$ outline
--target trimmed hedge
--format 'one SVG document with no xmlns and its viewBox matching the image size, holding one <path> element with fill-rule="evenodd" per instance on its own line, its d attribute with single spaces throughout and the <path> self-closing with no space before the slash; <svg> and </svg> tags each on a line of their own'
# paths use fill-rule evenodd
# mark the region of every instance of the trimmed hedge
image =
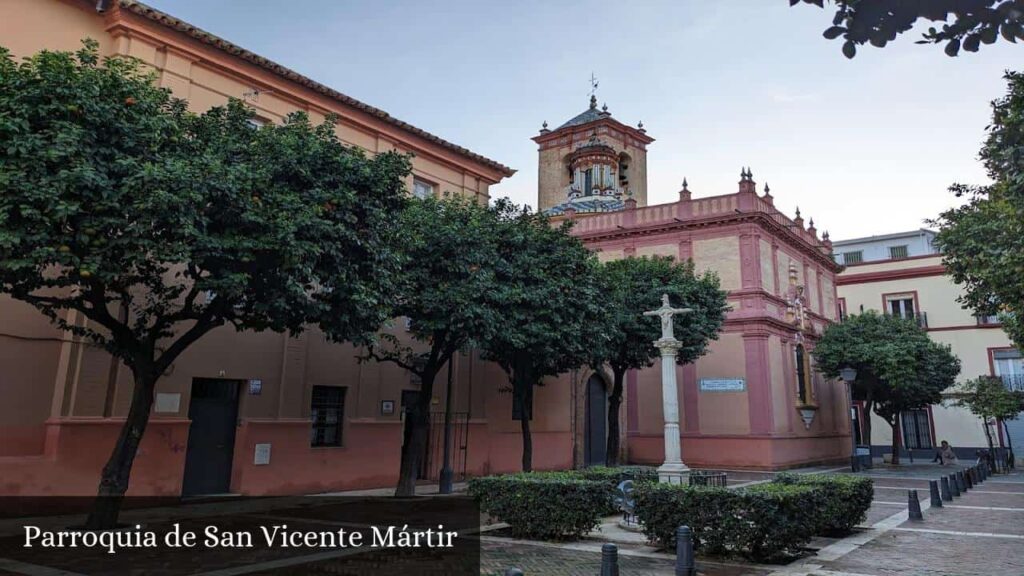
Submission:
<svg viewBox="0 0 1024 576">
<path fill-rule="evenodd" d="M 539 473 L 523 473 L 469 479 L 468 492 L 480 505 L 483 511 L 509 525 L 513 535 L 518 538 L 553 540 L 579 538 L 599 526 L 601 518 L 611 506 L 611 492 L 604 481 L 583 479 L 573 472 L 543 472 Z"/>
<path fill-rule="evenodd" d="M 810 540 L 819 524 L 815 519 L 824 503 L 824 492 L 816 487 L 778 483 L 757 485 L 744 489 L 731 490 L 726 488 L 643 483 L 638 485 L 636 493 L 636 512 L 648 538 L 670 549 L 674 546 L 675 531 L 678 526 L 687 525 L 693 531 L 695 548 L 708 555 L 739 554 L 757 560 L 769 560 L 793 553 Z"/>
<path fill-rule="evenodd" d="M 657 470 L 651 467 L 637 466 L 609 467 L 598 466 L 567 472 L 583 479 L 603 482 L 607 485 L 610 495 L 614 498 L 618 493 L 617 487 L 622 481 L 631 480 L 636 484 L 643 482 L 658 482 Z M 619 509 L 612 499 L 608 508 L 603 511 L 603 515 L 612 515 L 618 513 Z"/>
<path fill-rule="evenodd" d="M 868 478 L 846 475 L 834 475 L 814 474 L 802 475 L 787 473 L 777 475 L 772 482 L 780 484 L 818 487 L 823 491 L 825 501 L 817 516 L 819 523 L 818 534 L 827 535 L 834 535 L 847 533 L 866 519 L 867 513 L 873 499 L 873 481 Z"/>
</svg>

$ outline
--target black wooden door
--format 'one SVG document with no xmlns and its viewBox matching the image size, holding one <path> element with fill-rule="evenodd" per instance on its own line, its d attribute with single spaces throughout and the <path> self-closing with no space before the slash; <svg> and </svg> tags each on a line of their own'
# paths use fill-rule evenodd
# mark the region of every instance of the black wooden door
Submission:
<svg viewBox="0 0 1024 576">
<path fill-rule="evenodd" d="M 238 408 L 239 382 L 234 380 L 212 379 L 197 379 L 193 380 L 191 401 L 189 410 L 190 426 L 182 492 L 185 496 L 229 493 Z"/>
<path fill-rule="evenodd" d="M 605 384 L 602 378 L 595 374 L 590 377 L 587 383 L 587 393 L 585 439 L 585 465 L 604 465 L 606 456 L 607 424 L 607 398 Z"/>
</svg>

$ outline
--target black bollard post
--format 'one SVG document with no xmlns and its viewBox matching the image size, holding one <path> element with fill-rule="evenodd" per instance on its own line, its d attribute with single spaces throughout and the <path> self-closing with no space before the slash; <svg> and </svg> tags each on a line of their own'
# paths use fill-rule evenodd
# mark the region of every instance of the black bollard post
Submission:
<svg viewBox="0 0 1024 576">
<path fill-rule="evenodd" d="M 964 481 L 968 490 L 974 489 L 974 484 L 972 476 L 973 476 L 971 469 L 967 469 L 963 471 Z"/>
<path fill-rule="evenodd" d="M 675 571 L 675 576 L 696 576 L 696 571 L 693 544 L 692 533 L 689 527 L 685 526 L 678 526 L 676 534 L 676 549 L 677 553 Z"/>
<path fill-rule="evenodd" d="M 619 576 L 617 549 L 616 544 L 606 543 L 602 547 L 601 576 Z"/>
<path fill-rule="evenodd" d="M 946 475 L 940 478 L 941 496 L 942 500 L 947 501 L 952 501 L 952 496 L 950 484 L 949 479 Z"/>
<path fill-rule="evenodd" d="M 960 497 L 961 495 L 955 474 L 950 474 L 948 477 L 951 490 L 953 498 Z"/>
<path fill-rule="evenodd" d="M 908 514 L 909 520 L 918 521 L 923 520 L 923 517 L 920 505 L 919 496 L 917 490 L 913 489 L 914 490 L 908 490 Z"/>
<path fill-rule="evenodd" d="M 967 489 L 962 471 L 956 471 L 955 475 L 958 486 L 959 491 L 963 494 L 967 492 Z"/>
<path fill-rule="evenodd" d="M 505 571 L 505 576 L 524 576 L 524 575 L 523 571 L 517 568 L 510 568 Z"/>
<path fill-rule="evenodd" d="M 985 467 L 983 464 L 978 464 L 976 467 L 979 473 L 981 481 L 984 482 L 987 478 Z"/>
<path fill-rule="evenodd" d="M 938 481 L 934 480 L 930 480 L 929 482 L 930 502 L 932 507 L 942 507 L 942 498 L 940 497 L 939 486 Z"/>
</svg>

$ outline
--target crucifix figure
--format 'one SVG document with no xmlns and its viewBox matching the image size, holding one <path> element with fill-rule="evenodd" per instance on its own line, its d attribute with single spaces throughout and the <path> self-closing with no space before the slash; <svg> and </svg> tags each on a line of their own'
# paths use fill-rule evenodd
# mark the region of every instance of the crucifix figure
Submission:
<svg viewBox="0 0 1024 576">
<path fill-rule="evenodd" d="M 670 304 L 668 294 L 663 294 L 661 307 L 656 310 L 644 312 L 644 316 L 652 317 L 657 315 L 661 320 L 662 336 L 652 344 L 661 351 L 662 369 L 665 461 L 658 469 L 660 483 L 684 484 L 688 483 L 689 469 L 681 460 L 681 448 L 679 422 L 679 413 L 676 371 L 676 358 L 682 343 L 674 338 L 673 315 L 692 313 L 692 308 L 673 308 Z"/>
<path fill-rule="evenodd" d="M 644 316 L 658 316 L 661 318 L 662 340 L 675 340 L 674 335 L 674 327 L 673 316 L 676 314 L 682 314 L 691 313 L 693 309 L 685 308 L 672 308 L 667 294 L 662 294 L 662 307 L 656 310 L 644 312 Z"/>
</svg>

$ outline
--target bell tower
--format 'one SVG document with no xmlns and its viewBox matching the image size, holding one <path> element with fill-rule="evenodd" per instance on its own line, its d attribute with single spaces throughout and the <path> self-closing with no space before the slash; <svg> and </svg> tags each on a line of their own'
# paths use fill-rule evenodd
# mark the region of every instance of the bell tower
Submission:
<svg viewBox="0 0 1024 576">
<path fill-rule="evenodd" d="M 589 108 L 552 131 L 545 122 L 538 136 L 533 137 L 539 148 L 538 210 L 554 215 L 561 214 L 571 207 L 577 213 L 607 212 L 624 209 L 626 199 L 633 198 L 639 206 L 645 206 L 647 198 L 646 146 L 655 140 L 648 136 L 641 121 L 636 127 L 630 127 L 613 118 L 606 105 L 598 109 L 596 96 L 591 94 Z"/>
</svg>

